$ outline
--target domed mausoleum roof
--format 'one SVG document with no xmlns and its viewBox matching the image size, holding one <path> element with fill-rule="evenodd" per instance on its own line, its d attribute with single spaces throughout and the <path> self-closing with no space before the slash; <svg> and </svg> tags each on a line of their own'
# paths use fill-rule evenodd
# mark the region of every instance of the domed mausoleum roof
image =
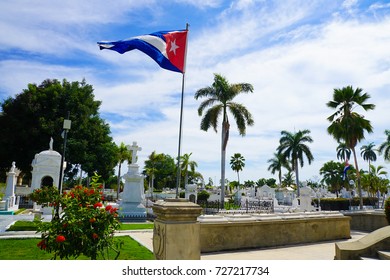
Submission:
<svg viewBox="0 0 390 280">
<path fill-rule="evenodd" d="M 35 155 L 35 157 L 32 163 L 33 166 L 42 165 L 40 164 L 47 165 L 52 165 L 59 166 L 61 162 L 61 154 L 56 151 L 53 150 L 53 140 L 51 137 L 49 148 L 49 150 L 46 150 L 39 153 Z"/>
<path fill-rule="evenodd" d="M 48 156 L 61 157 L 61 154 L 56 151 L 52 150 L 48 149 L 50 150 L 46 150 L 41 152 L 36 156 Z"/>
</svg>

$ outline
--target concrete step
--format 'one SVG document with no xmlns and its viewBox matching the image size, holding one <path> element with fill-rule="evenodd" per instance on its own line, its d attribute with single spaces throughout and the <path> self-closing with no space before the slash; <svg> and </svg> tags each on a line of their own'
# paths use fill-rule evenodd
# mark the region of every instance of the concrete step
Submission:
<svg viewBox="0 0 390 280">
<path fill-rule="evenodd" d="M 378 258 L 370 257 L 366 257 L 362 256 L 361 255 L 360 260 L 367 260 L 371 261 L 372 260 L 381 260 Z"/>
<path fill-rule="evenodd" d="M 378 256 L 380 260 L 390 260 L 390 251 L 378 251 Z"/>
</svg>

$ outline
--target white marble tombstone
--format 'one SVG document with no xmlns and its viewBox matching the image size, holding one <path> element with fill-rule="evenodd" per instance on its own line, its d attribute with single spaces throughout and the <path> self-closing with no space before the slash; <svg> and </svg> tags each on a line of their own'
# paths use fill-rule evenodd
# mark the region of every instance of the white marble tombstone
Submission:
<svg viewBox="0 0 390 280">
<path fill-rule="evenodd" d="M 128 167 L 128 171 L 123 177 L 125 180 L 124 191 L 123 189 L 121 200 L 119 204 L 119 211 L 120 219 L 124 221 L 146 221 L 146 210 L 143 202 L 145 198 L 144 189 L 144 176 L 139 173 L 139 166 L 137 163 L 137 152 L 142 150 L 135 141 L 131 146 L 126 146 L 130 151 L 132 156 L 132 160 Z"/>
<path fill-rule="evenodd" d="M 300 188 L 300 196 L 299 198 L 300 202 L 299 209 L 302 211 L 310 211 L 314 210 L 314 208 L 311 204 L 312 199 L 313 191 L 310 187 L 304 187 Z"/>
</svg>

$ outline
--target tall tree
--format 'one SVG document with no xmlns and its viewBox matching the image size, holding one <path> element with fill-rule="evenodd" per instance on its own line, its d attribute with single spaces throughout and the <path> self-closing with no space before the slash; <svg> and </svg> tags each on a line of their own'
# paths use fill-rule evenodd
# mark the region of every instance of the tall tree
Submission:
<svg viewBox="0 0 390 280">
<path fill-rule="evenodd" d="M 295 133 L 287 132 L 289 131 L 282 131 L 281 134 L 280 143 L 278 149 L 278 153 L 282 154 L 286 158 L 290 159 L 291 163 L 292 169 L 294 169 L 297 189 L 297 196 L 300 197 L 299 176 L 299 164 L 302 168 L 304 164 L 304 157 L 306 157 L 309 164 L 314 160 L 314 158 L 307 143 L 314 142 L 309 134 L 311 130 L 303 130 Z"/>
<path fill-rule="evenodd" d="M 277 173 L 278 171 L 279 187 L 281 187 L 282 183 L 282 169 L 283 167 L 287 169 L 289 171 L 291 171 L 291 167 L 290 167 L 288 162 L 284 156 L 280 153 L 274 153 L 274 157 L 268 160 L 267 162 L 270 163 L 268 170 L 269 171 L 273 174 Z"/>
<path fill-rule="evenodd" d="M 238 177 L 238 184 L 240 187 L 240 181 L 239 172 L 242 171 L 245 166 L 245 158 L 239 153 L 235 153 L 231 158 L 230 163 L 232 170 L 236 172 Z"/>
<path fill-rule="evenodd" d="M 321 168 L 319 173 L 324 177 L 321 181 L 321 182 L 326 184 L 331 190 L 333 192 L 335 192 L 337 197 L 341 189 L 344 184 L 343 177 L 344 164 L 339 162 L 329 161 L 331 162 L 326 162 Z"/>
<path fill-rule="evenodd" d="M 212 85 L 198 90 L 195 94 L 195 99 L 206 98 L 200 105 L 198 109 L 199 116 L 203 115 L 200 126 L 202 130 L 207 131 L 211 126 L 217 133 L 217 128 L 220 117 L 222 115 L 221 151 L 221 207 L 224 208 L 225 188 L 225 172 L 226 150 L 229 137 L 230 124 L 228 116 L 228 112 L 230 112 L 236 122 L 240 135 L 243 136 L 246 134 L 246 127 L 255 124 L 251 114 L 245 106 L 239 103 L 233 102 L 233 99 L 239 94 L 253 92 L 253 85 L 246 83 L 230 84 L 226 79 L 226 78 L 218 74 L 214 74 L 214 81 Z"/>
<path fill-rule="evenodd" d="M 390 130 L 385 130 L 386 137 L 387 137 L 385 141 L 379 146 L 378 150 L 381 155 L 383 154 L 385 160 L 386 160 L 390 161 Z"/>
<path fill-rule="evenodd" d="M 387 175 L 387 171 L 386 171 L 384 166 L 380 165 L 377 167 L 373 166 L 375 165 L 370 165 L 369 173 L 362 174 L 362 185 L 365 190 L 370 194 L 373 196 L 377 195 L 378 200 L 378 204 L 377 205 L 379 209 L 379 203 L 380 193 L 384 194 L 388 189 L 389 185 L 389 181 L 386 177 Z"/>
<path fill-rule="evenodd" d="M 345 161 L 350 159 L 351 154 L 351 150 L 344 142 L 340 142 L 336 149 L 337 154 L 337 158 L 340 160 Z"/>
<path fill-rule="evenodd" d="M 114 174 L 114 168 L 116 164 L 116 146 L 111 137 L 109 125 L 100 117 L 99 112 L 101 101 L 94 101 L 93 88 L 83 80 L 82 82 L 68 82 L 65 78 L 62 82 L 55 80 L 45 80 L 40 85 L 28 84 L 27 88 L 14 97 L 10 97 L 1 102 L 3 114 L 0 115 L 0 125 L 2 134 L 0 138 L 0 169 L 4 170 L 9 167 L 12 161 L 16 162 L 18 168 L 29 178 L 31 174 L 31 161 L 37 153 L 49 148 L 49 139 L 53 138 L 53 148 L 58 151 L 63 151 L 63 140 L 61 136 L 64 118 L 67 118 L 69 112 L 72 125 L 69 131 L 65 158 L 67 162 L 66 177 L 73 178 L 77 173 L 77 169 L 72 167 L 80 164 L 84 172 L 91 176 L 96 172 L 105 180 Z"/>
<path fill-rule="evenodd" d="M 149 155 L 148 160 L 148 164 L 145 168 L 145 169 L 144 173 L 148 176 L 149 188 L 152 195 L 154 191 L 154 183 L 155 175 L 158 171 L 157 167 L 159 164 L 159 162 L 163 160 L 164 156 L 163 154 L 158 154 L 154 151 Z"/>
<path fill-rule="evenodd" d="M 159 154 L 154 151 L 148 158 L 145 162 L 143 174 L 149 175 L 149 182 L 152 181 L 151 187 L 157 190 L 162 190 L 163 188 L 167 188 L 171 187 L 175 185 L 176 171 L 176 166 L 173 158 L 169 155 L 163 153 Z"/>
<path fill-rule="evenodd" d="M 326 104 L 329 108 L 336 109 L 336 112 L 327 118 L 329 122 L 331 122 L 330 126 L 327 128 L 327 132 L 334 137 L 336 141 L 345 143 L 352 151 L 354 158 L 360 203 L 360 209 L 363 209 L 363 202 L 360 175 L 355 148 L 358 142 L 364 139 L 364 132 L 372 133 L 373 131 L 370 121 L 365 119 L 363 115 L 353 111 L 356 107 L 360 107 L 366 111 L 375 109 L 375 105 L 373 104 L 366 103 L 370 96 L 369 94 L 363 92 L 362 88 L 356 88 L 355 91 L 351 85 L 340 89 L 334 89 L 333 95 L 333 99 Z"/>
<path fill-rule="evenodd" d="M 190 160 L 190 155 L 191 157 L 192 153 L 187 154 L 187 153 L 181 156 L 181 169 L 184 173 L 184 188 L 188 183 L 189 172 L 191 172 L 193 175 L 195 172 L 195 168 L 198 167 L 197 163 L 194 161 Z"/>
<path fill-rule="evenodd" d="M 370 144 L 364 145 L 360 148 L 361 152 L 362 159 L 368 161 L 369 172 L 370 170 L 371 162 L 375 162 L 377 158 L 377 156 L 374 148 L 375 146 L 375 144 L 371 142 Z"/>
<path fill-rule="evenodd" d="M 132 157 L 130 152 L 127 148 L 125 144 L 122 142 L 118 147 L 117 154 L 118 168 L 117 187 L 117 199 L 119 198 L 121 177 L 121 167 L 125 160 L 126 161 L 131 162 L 131 157 Z"/>
<path fill-rule="evenodd" d="M 294 179 L 295 179 L 292 171 L 287 171 L 289 172 L 283 175 L 282 184 L 283 187 L 291 187 L 294 183 Z"/>
</svg>

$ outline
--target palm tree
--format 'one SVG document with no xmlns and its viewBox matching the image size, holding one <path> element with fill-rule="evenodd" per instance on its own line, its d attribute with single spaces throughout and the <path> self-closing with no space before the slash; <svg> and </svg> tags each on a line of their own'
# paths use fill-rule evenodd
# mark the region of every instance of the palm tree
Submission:
<svg viewBox="0 0 390 280">
<path fill-rule="evenodd" d="M 285 187 L 291 187 L 293 185 L 294 181 L 294 176 L 292 172 L 291 171 L 287 171 L 289 172 L 283 175 L 282 185 Z"/>
<path fill-rule="evenodd" d="M 149 187 L 152 195 L 153 197 L 154 184 L 155 174 L 156 174 L 158 170 L 156 165 L 164 158 L 164 155 L 162 154 L 157 154 L 156 151 L 154 151 L 149 155 L 148 160 L 148 167 L 145 168 L 146 173 L 149 177 Z"/>
<path fill-rule="evenodd" d="M 129 162 L 131 162 L 131 154 L 129 150 L 128 150 L 126 146 L 122 141 L 117 151 L 118 167 L 117 186 L 117 199 L 119 199 L 120 187 L 121 170 L 121 166 L 126 159 Z"/>
<path fill-rule="evenodd" d="M 331 190 L 335 192 L 337 197 L 339 192 L 344 184 L 343 175 L 344 164 L 339 162 L 329 161 L 330 162 L 326 162 L 320 170 L 320 174 L 324 177 L 323 178 L 320 182 L 325 183 L 328 187 L 331 187 Z"/>
<path fill-rule="evenodd" d="M 368 145 L 364 145 L 360 148 L 361 152 L 362 159 L 368 161 L 369 170 L 370 170 L 371 162 L 375 162 L 377 158 L 374 147 L 375 147 L 375 144 L 371 142 L 372 143 L 366 144 Z"/>
<path fill-rule="evenodd" d="M 239 133 L 243 137 L 246 133 L 246 127 L 255 124 L 251 114 L 245 106 L 241 104 L 231 101 L 239 94 L 253 92 L 253 86 L 248 83 L 229 84 L 225 77 L 218 74 L 214 74 L 214 81 L 212 85 L 198 90 L 195 94 L 195 99 L 204 98 L 208 98 L 199 105 L 198 111 L 199 116 L 203 115 L 204 111 L 208 108 L 201 120 L 201 129 L 207 131 L 211 126 L 216 133 L 220 115 L 222 115 L 221 155 L 221 207 L 224 208 L 225 184 L 225 173 L 226 147 L 228 142 L 230 125 L 228 117 L 228 111 L 232 114 L 238 127 Z"/>
<path fill-rule="evenodd" d="M 231 157 L 230 164 L 233 171 L 237 172 L 238 180 L 238 184 L 240 187 L 240 180 L 239 173 L 245 166 L 245 159 L 240 153 L 236 153 Z"/>
<path fill-rule="evenodd" d="M 370 121 L 366 120 L 363 116 L 353 111 L 354 106 L 361 106 L 365 111 L 375 109 L 375 105 L 366 103 L 366 101 L 371 97 L 366 93 L 362 93 L 362 88 L 357 88 L 353 90 L 352 86 L 348 86 L 341 89 L 334 89 L 333 99 L 326 104 L 329 108 L 336 109 L 336 112 L 327 118 L 331 123 L 327 130 L 327 132 L 335 138 L 339 142 L 344 142 L 352 151 L 354 158 L 356 173 L 356 177 L 358 185 L 358 189 L 360 200 L 360 209 L 363 209 L 363 203 L 360 176 L 355 148 L 358 142 L 364 139 L 364 134 L 366 130 L 370 134 L 373 130 Z"/>
<path fill-rule="evenodd" d="M 278 171 L 279 187 L 281 187 L 282 181 L 282 169 L 283 167 L 287 169 L 289 171 L 291 171 L 291 169 L 288 162 L 284 156 L 282 154 L 278 153 L 274 153 L 274 157 L 268 160 L 267 162 L 270 163 L 268 170 L 269 171 L 273 174 L 277 173 Z"/>
<path fill-rule="evenodd" d="M 380 165 L 377 167 L 373 166 L 375 165 L 370 165 L 370 169 L 368 174 L 363 174 L 362 177 L 362 184 L 369 193 L 374 196 L 376 194 L 377 194 L 378 202 L 378 209 L 379 207 L 379 201 L 380 195 L 382 192 L 382 194 L 386 192 L 388 187 L 388 179 L 381 177 L 382 176 L 387 176 L 387 171 L 386 171 L 384 166 Z"/>
<path fill-rule="evenodd" d="M 300 197 L 299 178 L 299 169 L 298 171 L 299 164 L 302 168 L 304 164 L 304 156 L 306 157 L 309 164 L 315 159 L 306 143 L 314 142 L 309 134 L 311 130 L 303 130 L 296 133 L 292 133 L 287 131 L 282 131 L 281 133 L 280 144 L 278 148 L 278 153 L 282 154 L 286 159 L 291 159 L 291 165 L 293 170 L 294 168 L 297 190 L 297 196 Z"/>
<path fill-rule="evenodd" d="M 337 153 L 337 158 L 340 160 L 345 161 L 350 159 L 351 153 L 351 149 L 347 147 L 347 146 L 344 142 L 340 142 L 336 149 Z"/>
<path fill-rule="evenodd" d="M 187 153 L 181 156 L 181 170 L 184 171 L 185 174 L 184 187 L 188 184 L 188 180 L 189 168 L 192 173 L 195 173 L 195 168 L 199 166 L 197 164 L 195 161 L 191 161 L 189 157 L 193 154 L 191 153 L 187 154 Z"/>
<path fill-rule="evenodd" d="M 386 141 L 381 144 L 378 149 L 379 153 L 384 155 L 384 159 L 390 161 L 390 130 L 385 130 L 385 133 L 387 137 Z"/>
</svg>

